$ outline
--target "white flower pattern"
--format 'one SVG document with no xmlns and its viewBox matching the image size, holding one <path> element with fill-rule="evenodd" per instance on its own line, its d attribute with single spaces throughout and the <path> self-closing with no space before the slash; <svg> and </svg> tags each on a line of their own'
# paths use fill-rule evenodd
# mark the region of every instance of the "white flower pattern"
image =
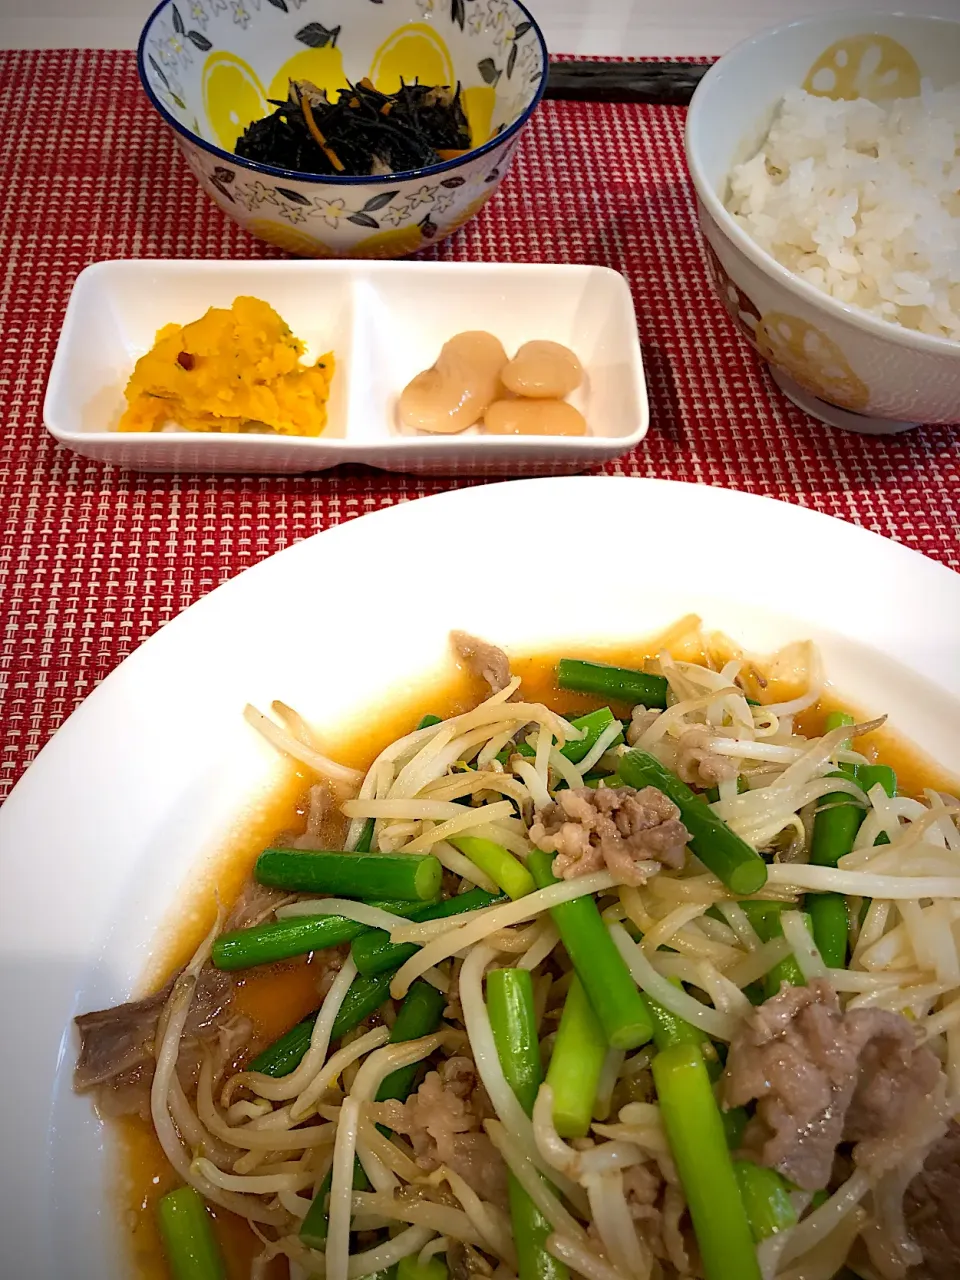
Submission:
<svg viewBox="0 0 960 1280">
<path fill-rule="evenodd" d="M 424 185 L 417 191 L 409 195 L 409 206 L 411 210 L 418 208 L 422 205 L 434 203 L 434 198 L 435 188 Z"/>
<path fill-rule="evenodd" d="M 385 209 L 381 215 L 381 221 L 393 227 L 397 227 L 409 218 L 410 214 L 410 206 L 406 204 L 400 204 L 398 205 L 393 205 Z"/>
<path fill-rule="evenodd" d="M 312 203 L 327 225 L 336 229 L 339 225 L 341 219 L 348 215 L 344 199 L 339 197 L 331 200 L 321 197 L 316 197 Z"/>
<path fill-rule="evenodd" d="M 244 0 L 231 0 L 231 7 L 233 11 L 233 21 L 243 29 L 247 28 L 251 20 L 251 16 L 244 4 Z"/>
<path fill-rule="evenodd" d="M 520 46 L 518 58 L 518 65 L 521 72 L 533 74 L 535 63 L 537 74 L 540 69 L 539 48 L 537 44 L 529 40 Z"/>
<path fill-rule="evenodd" d="M 190 13 L 193 20 L 202 28 L 206 30 L 209 19 L 202 3 L 198 0 L 192 0 L 190 7 Z"/>
<path fill-rule="evenodd" d="M 264 204 L 279 206 L 279 200 L 275 190 L 266 186 L 263 182 L 258 179 L 254 183 L 236 187 L 237 196 L 248 210 L 252 211 Z"/>
<path fill-rule="evenodd" d="M 172 48 L 173 36 L 171 35 L 160 41 L 151 42 L 159 63 L 167 69 L 153 81 L 153 87 L 158 96 L 164 101 L 171 110 L 178 114 L 183 107 L 186 95 L 182 85 L 174 72 L 177 67 L 177 58 Z M 155 66 L 154 70 L 159 72 L 159 67 Z"/>
<path fill-rule="evenodd" d="M 177 55 L 174 46 L 174 34 L 171 28 L 158 23 L 157 37 L 150 42 L 158 59 L 165 67 L 175 65 L 177 60 Z"/>
<path fill-rule="evenodd" d="M 178 34 L 174 34 L 171 38 L 169 44 L 175 60 L 180 62 L 185 70 L 192 66 L 193 62 L 190 46 L 182 40 Z"/>
<path fill-rule="evenodd" d="M 307 213 L 302 206 L 298 204 L 290 203 L 284 203 L 279 205 L 279 215 L 291 224 L 298 224 L 307 221 Z"/>
<path fill-rule="evenodd" d="M 516 31 L 513 26 L 504 20 L 502 24 L 498 26 L 494 36 L 494 44 L 498 51 L 502 54 L 506 53 L 508 49 L 515 39 Z"/>
</svg>

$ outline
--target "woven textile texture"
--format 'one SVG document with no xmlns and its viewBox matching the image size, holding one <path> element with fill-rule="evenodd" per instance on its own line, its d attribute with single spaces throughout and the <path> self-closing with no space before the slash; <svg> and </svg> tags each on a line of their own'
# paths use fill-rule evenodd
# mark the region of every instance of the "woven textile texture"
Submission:
<svg viewBox="0 0 960 1280">
<path fill-rule="evenodd" d="M 0 169 L 4 176 L 0 247 L 0 796 L 4 795 L 52 732 L 105 675 L 144 638 L 219 583 L 292 542 L 375 509 L 442 490 L 451 484 L 352 468 L 310 477 L 139 476 L 89 462 L 56 447 L 43 429 L 40 408 L 71 282 L 87 263 L 110 257 L 263 257 L 280 255 L 239 230 L 203 195 L 138 87 L 133 54 L 124 52 L 56 51 L 0 54 Z M 654 415 L 649 437 L 634 453 L 606 467 L 610 473 L 680 479 L 778 497 L 861 524 L 960 570 L 960 437 L 953 430 L 928 428 L 885 440 L 844 434 L 814 423 L 785 401 L 722 311 L 706 278 L 682 154 L 682 109 L 564 103 L 540 107 L 503 189 L 471 225 L 427 254 L 447 260 L 548 261 L 604 264 L 623 272 L 632 284 Z"/>
</svg>

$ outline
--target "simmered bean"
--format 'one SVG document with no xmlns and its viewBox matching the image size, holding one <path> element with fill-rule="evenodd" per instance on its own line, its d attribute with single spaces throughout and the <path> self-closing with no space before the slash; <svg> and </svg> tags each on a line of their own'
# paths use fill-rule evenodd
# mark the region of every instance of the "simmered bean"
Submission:
<svg viewBox="0 0 960 1280">
<path fill-rule="evenodd" d="M 484 419 L 486 430 L 493 434 L 575 436 L 586 435 L 587 425 L 583 416 L 576 408 L 562 400 L 552 399 L 515 399 L 495 401 L 487 410 Z"/>
<path fill-rule="evenodd" d="M 583 379 L 583 369 L 576 355 L 562 344 L 545 340 L 536 340 L 524 344 L 502 372 L 502 381 L 509 391 L 526 398 L 563 399 L 578 387 Z"/>
<path fill-rule="evenodd" d="M 495 336 L 482 331 L 472 331 L 456 335 L 445 344 L 434 366 L 418 375 L 410 382 L 401 395 L 399 409 L 401 422 L 405 428 L 434 433 L 456 433 L 464 430 L 478 421 L 492 402 L 503 392 L 499 374 L 508 360 L 503 346 Z"/>
</svg>

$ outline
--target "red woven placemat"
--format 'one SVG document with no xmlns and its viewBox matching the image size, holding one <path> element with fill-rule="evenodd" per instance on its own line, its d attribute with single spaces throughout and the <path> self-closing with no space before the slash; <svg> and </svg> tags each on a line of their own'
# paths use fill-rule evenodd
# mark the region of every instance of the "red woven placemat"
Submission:
<svg viewBox="0 0 960 1280">
<path fill-rule="evenodd" d="M 96 259 L 127 256 L 260 257 L 280 255 L 241 232 L 202 194 L 137 86 L 134 56 L 126 52 L 57 51 L 0 53 L 0 171 L 5 176 L 0 245 L 0 797 L 6 792 L 56 727 L 112 668 L 149 634 L 220 582 L 291 542 L 370 510 L 438 491 L 454 484 L 350 468 L 311 477 L 162 477 L 122 473 L 57 448 L 41 426 L 42 399 L 67 297 L 76 273 Z M 426 255 L 451 259 L 605 263 L 627 274 L 633 288 L 653 407 L 651 435 L 634 453 L 607 467 L 611 473 L 676 478 L 775 496 L 862 524 L 960 569 L 960 437 L 953 430 L 929 428 L 885 440 L 849 435 L 815 424 L 784 400 L 719 307 L 705 276 L 682 154 L 682 109 L 549 103 L 539 109 L 504 188 L 473 223 Z"/>
</svg>

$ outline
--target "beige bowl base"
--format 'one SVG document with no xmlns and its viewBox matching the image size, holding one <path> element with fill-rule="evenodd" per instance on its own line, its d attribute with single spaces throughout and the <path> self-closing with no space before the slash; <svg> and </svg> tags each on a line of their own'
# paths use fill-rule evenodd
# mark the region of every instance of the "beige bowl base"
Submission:
<svg viewBox="0 0 960 1280">
<path fill-rule="evenodd" d="M 770 366 L 771 375 L 780 389 L 792 403 L 813 417 L 827 424 L 843 430 L 873 435 L 897 434 L 918 427 L 918 423 L 877 418 L 843 409 L 817 397 L 780 370 Z"/>
</svg>

